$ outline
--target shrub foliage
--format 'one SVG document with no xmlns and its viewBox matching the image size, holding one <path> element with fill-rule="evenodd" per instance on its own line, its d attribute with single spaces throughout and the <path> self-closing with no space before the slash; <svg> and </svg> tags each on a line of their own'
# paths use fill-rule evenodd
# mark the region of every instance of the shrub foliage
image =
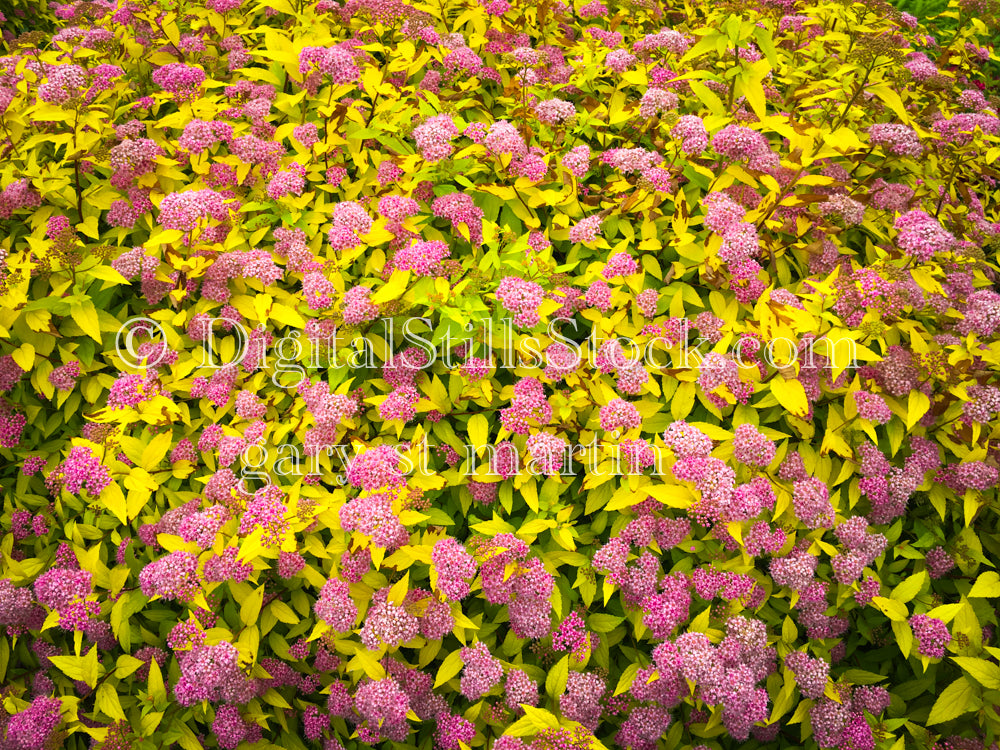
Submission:
<svg viewBox="0 0 1000 750">
<path fill-rule="evenodd" d="M 999 121 L 996 96 L 981 71 L 998 59 L 986 42 L 998 30 L 996 0 L 953 2 L 954 26 L 938 38 L 881 2 L 770 0 L 740 3 L 460 0 L 408 4 L 400 0 L 98 0 L 51 6 L 55 31 L 30 30 L 31 4 L 11 1 L 0 68 L 0 441 L 3 526 L 0 601 L 3 747 L 355 748 L 387 742 L 420 750 L 681 747 L 989 748 L 1000 730 L 997 415 L 1000 410 L 1000 295 L 997 291 Z"/>
</svg>

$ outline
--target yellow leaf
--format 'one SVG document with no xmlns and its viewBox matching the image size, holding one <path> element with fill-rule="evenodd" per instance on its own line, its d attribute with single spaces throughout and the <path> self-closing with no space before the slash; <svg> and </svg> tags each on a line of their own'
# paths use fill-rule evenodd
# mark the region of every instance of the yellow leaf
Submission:
<svg viewBox="0 0 1000 750">
<path fill-rule="evenodd" d="M 645 492 L 638 492 L 631 490 L 627 483 L 623 483 L 615 493 L 605 507 L 606 511 L 615 511 L 630 507 L 644 502 L 647 496 Z"/>
<path fill-rule="evenodd" d="M 269 605 L 270 610 L 277 620 L 283 623 L 295 625 L 300 621 L 298 617 L 292 609 L 286 604 L 278 600 L 274 600 Z"/>
<path fill-rule="evenodd" d="M 361 646 L 348 664 L 352 671 L 357 671 L 354 666 L 359 666 L 370 679 L 377 680 L 385 677 L 385 671 L 377 655 L 369 651 Z"/>
<path fill-rule="evenodd" d="M 906 422 L 908 429 L 912 429 L 915 424 L 926 414 L 931 405 L 929 397 L 921 391 L 915 389 L 910 391 L 908 403 Z"/>
<path fill-rule="evenodd" d="M 522 496 L 529 507 L 533 512 L 538 513 L 539 509 L 537 482 L 535 477 L 531 477 L 520 488 Z"/>
<path fill-rule="evenodd" d="M 100 500 L 104 506 L 114 514 L 123 525 L 128 522 L 126 499 L 121 489 L 116 482 L 111 482 L 102 492 L 100 496 Z"/>
<path fill-rule="evenodd" d="M 388 597 L 388 601 L 397 606 L 401 606 L 409 590 L 409 570 L 405 575 L 391 587 Z"/>
<path fill-rule="evenodd" d="M 712 114 L 718 116 L 726 116 L 726 108 L 721 99 L 710 89 L 703 83 L 693 79 L 688 81 L 691 90 L 700 101 L 707 106 Z"/>
<path fill-rule="evenodd" d="M 530 706 L 525 704 L 523 708 L 528 719 L 538 730 L 551 729 L 559 729 L 559 724 L 558 719 L 550 712 L 546 710 Z"/>
<path fill-rule="evenodd" d="M 692 491 L 687 487 L 679 485 L 655 485 L 644 488 L 644 492 L 653 497 L 662 503 L 668 506 L 678 508 L 688 508 L 693 504 L 696 498 Z"/>
<path fill-rule="evenodd" d="M 12 352 L 12 356 L 14 360 L 24 371 L 28 372 L 32 370 L 34 364 L 35 352 L 35 348 L 29 343 L 25 343 Z"/>
<path fill-rule="evenodd" d="M 157 434 L 143 450 L 140 462 L 140 466 L 147 471 L 154 469 L 163 460 L 171 446 L 172 442 L 172 433 L 167 431 Z"/>
<path fill-rule="evenodd" d="M 475 414 L 470 419 L 468 425 L 468 434 L 473 448 L 479 449 L 487 444 L 489 433 L 489 425 L 486 417 L 482 414 Z"/>
<path fill-rule="evenodd" d="M 619 695 L 628 691 L 631 687 L 639 668 L 638 662 L 631 662 L 624 669 L 619 680 L 614 693 L 615 696 Z"/>
<path fill-rule="evenodd" d="M 410 276 L 410 272 L 397 270 L 392 273 L 390 278 L 384 285 L 371 295 L 370 300 L 372 304 L 381 304 L 402 297 L 403 293 L 407 286 Z"/>
<path fill-rule="evenodd" d="M 435 679 L 434 688 L 439 687 L 447 682 L 460 672 L 463 666 L 460 649 L 456 649 L 449 654 L 442 662 L 439 668 Z"/>
<path fill-rule="evenodd" d="M 879 84 L 868 86 L 866 91 L 876 95 L 894 112 L 901 122 L 908 123 L 911 121 L 910 115 L 907 111 L 899 95 L 895 89 L 887 83 L 879 83 Z"/>
<path fill-rule="evenodd" d="M 996 598 L 1000 597 L 1000 574 L 994 571 L 987 571 L 979 576 L 968 595 L 971 598 Z"/>
<path fill-rule="evenodd" d="M 97 708 L 113 720 L 117 721 L 126 719 L 119 700 L 116 688 L 113 684 L 106 682 L 97 689 L 96 702 Z"/>
<path fill-rule="evenodd" d="M 770 390 L 780 404 L 793 414 L 802 418 L 807 417 L 809 406 L 807 396 L 800 381 L 792 379 L 786 379 L 779 376 L 772 381 Z"/>
<path fill-rule="evenodd" d="M 243 601 L 240 610 L 240 616 L 241 620 L 245 625 L 249 625 L 257 621 L 263 601 L 264 591 L 262 587 L 254 589 Z"/>
<path fill-rule="evenodd" d="M 975 688 L 964 676 L 960 676 L 942 691 L 933 706 L 927 721 L 928 725 L 936 724 L 951 720 L 967 712 L 978 708 L 981 703 L 977 698 Z"/>
<path fill-rule="evenodd" d="M 906 605 L 899 601 L 879 596 L 877 596 L 872 599 L 873 604 L 891 620 L 896 621 L 905 621 L 908 617 L 908 611 Z"/>
<path fill-rule="evenodd" d="M 562 657 L 558 663 L 549 671 L 545 681 L 546 692 L 553 698 L 557 698 L 565 691 L 568 679 L 568 666 L 569 654 Z"/>
<path fill-rule="evenodd" d="M 83 657 L 73 656 L 58 656 L 49 657 L 50 662 L 71 679 L 76 680 L 83 680 Z"/>
<path fill-rule="evenodd" d="M 161 27 L 168 39 L 176 48 L 180 42 L 180 32 L 176 22 L 176 13 L 168 13 L 163 19 Z"/>
<path fill-rule="evenodd" d="M 83 332 L 99 343 L 101 342 L 99 315 L 93 302 L 89 300 L 79 305 L 71 305 L 71 313 L 73 321 L 78 325 Z"/>
<path fill-rule="evenodd" d="M 891 598 L 904 604 L 912 600 L 921 590 L 927 577 L 926 571 L 922 571 L 910 576 L 894 588 L 891 594 Z"/>
<path fill-rule="evenodd" d="M 671 414 L 674 420 L 679 420 L 683 419 L 689 415 L 694 404 L 697 387 L 694 382 L 682 382 L 678 386 L 671 403 Z M 674 299 L 682 299 L 680 295 L 676 295 Z"/>
<path fill-rule="evenodd" d="M 931 617 L 939 619 L 945 622 L 949 622 L 966 606 L 961 603 L 952 603 L 940 605 L 930 610 L 927 614 Z"/>
<path fill-rule="evenodd" d="M 625 107 L 626 101 L 626 92 L 619 90 L 614 93 L 608 106 L 609 118 L 609 124 L 614 125 L 627 120 L 631 117 L 631 113 L 627 112 Z"/>
</svg>

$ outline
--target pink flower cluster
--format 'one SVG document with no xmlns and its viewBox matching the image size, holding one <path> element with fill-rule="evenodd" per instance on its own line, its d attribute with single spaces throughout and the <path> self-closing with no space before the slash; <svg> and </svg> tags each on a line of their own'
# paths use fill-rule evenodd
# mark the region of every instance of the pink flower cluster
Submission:
<svg viewBox="0 0 1000 750">
<path fill-rule="evenodd" d="M 178 654 L 181 674 L 174 688 L 175 697 L 181 706 L 190 706 L 200 701 L 221 702 L 244 704 L 254 697 L 254 684 L 239 667 L 239 652 L 231 642 L 223 641 L 215 645 L 199 645 L 189 651 L 183 651 Z"/>
<path fill-rule="evenodd" d="M 205 79 L 205 72 L 200 68 L 180 63 L 170 63 L 156 69 L 153 73 L 152 78 L 153 82 L 161 88 L 171 92 L 180 100 L 187 100 L 197 96 L 199 88 Z"/>
<path fill-rule="evenodd" d="M 544 291 L 541 286 L 536 283 L 512 276 L 506 276 L 501 279 L 496 291 L 497 298 L 508 312 L 515 313 L 514 324 L 520 327 L 530 328 L 538 324 L 540 319 L 537 310 L 544 300 Z"/>
<path fill-rule="evenodd" d="M 200 586 L 198 575 L 198 557 L 190 552 L 175 551 L 145 566 L 138 577 L 143 594 L 148 597 L 159 596 L 165 599 L 172 599 L 180 601 L 186 601 L 191 599 Z"/>
<path fill-rule="evenodd" d="M 914 636 L 918 641 L 920 654 L 934 658 L 943 658 L 946 647 L 952 639 L 947 624 L 940 619 L 923 614 L 915 614 L 909 618 L 909 623 L 912 628 Z"/>
<path fill-rule="evenodd" d="M 477 570 L 476 560 L 468 553 L 463 545 L 451 537 L 447 537 L 436 542 L 432 551 L 432 561 L 437 572 L 437 588 L 449 599 L 458 601 L 466 597 L 470 592 L 470 585 L 469 581 L 475 577 Z"/>
<path fill-rule="evenodd" d="M 457 128 L 449 115 L 438 115 L 429 118 L 413 130 L 413 136 L 417 146 L 425 160 L 432 162 L 440 161 L 451 155 L 453 149 L 450 140 L 459 133 Z"/>
<path fill-rule="evenodd" d="M 178 193 L 171 193 L 165 196 L 159 206 L 158 223 L 165 228 L 187 232 L 193 231 L 200 220 L 211 218 L 217 221 L 225 221 L 228 217 L 228 208 L 225 203 L 225 198 L 219 193 L 208 188 Z"/>
<path fill-rule="evenodd" d="M 358 612 L 357 607 L 350 596 L 350 587 L 349 582 L 331 578 L 321 588 L 319 598 L 314 606 L 315 615 L 336 631 L 341 632 L 346 632 L 352 629 L 356 620 Z"/>
<path fill-rule="evenodd" d="M 349 462 L 346 471 L 346 479 L 353 485 L 368 491 L 378 490 L 384 488 L 394 488 L 402 486 L 405 482 L 404 475 L 398 469 L 400 455 L 394 447 L 384 445 L 368 449 Z"/>
<path fill-rule="evenodd" d="M 550 620 L 551 606 L 549 598 L 555 584 L 553 575 L 546 571 L 543 562 L 538 558 L 526 559 L 529 551 L 528 545 L 512 534 L 502 533 L 490 540 L 482 551 L 484 557 L 480 568 L 483 593 L 490 604 L 507 604 L 511 628 L 517 638 L 542 638 L 550 632 Z M 506 574 L 508 564 L 517 561 L 516 570 L 512 575 Z"/>
<path fill-rule="evenodd" d="M 74 446 L 65 460 L 50 473 L 46 480 L 46 485 L 53 496 L 63 489 L 73 494 L 78 494 L 85 488 L 95 498 L 112 482 L 108 469 L 101 464 L 101 460 L 88 448 L 83 446 Z"/>
<path fill-rule="evenodd" d="M 411 245 L 396 252 L 393 261 L 396 269 L 404 271 L 412 271 L 418 276 L 429 277 L 439 275 L 441 271 L 440 266 L 441 261 L 449 257 L 452 249 L 445 242 L 437 240 L 430 241 L 418 241 Z"/>
<path fill-rule="evenodd" d="M 741 424 L 735 429 L 733 445 L 734 455 L 737 461 L 746 465 L 766 468 L 774 459 L 776 451 L 775 443 L 765 436 L 754 426 L 750 424 Z"/>
<path fill-rule="evenodd" d="M 924 150 L 917 133 L 908 126 L 896 123 L 878 123 L 869 127 L 868 133 L 873 145 L 881 145 L 889 152 L 895 155 L 916 157 L 921 155 Z"/>
<path fill-rule="evenodd" d="M 878 394 L 869 393 L 861 391 L 855 391 L 853 395 L 857 408 L 859 416 L 876 424 L 883 424 L 887 422 L 892 418 L 893 414 L 890 408 L 886 403 L 883 397 Z"/>
<path fill-rule="evenodd" d="M 893 227 L 899 232 L 896 239 L 898 246 L 916 260 L 926 262 L 939 253 L 953 249 L 957 243 L 956 238 L 949 232 L 933 217 L 921 210 L 912 210 L 898 217 Z"/>
<path fill-rule="evenodd" d="M 471 647 L 461 648 L 460 655 L 464 666 L 460 683 L 460 689 L 463 696 L 471 701 L 475 701 L 485 695 L 503 680 L 503 668 L 499 660 L 492 656 L 487 646 L 483 642 L 478 642 Z"/>
</svg>

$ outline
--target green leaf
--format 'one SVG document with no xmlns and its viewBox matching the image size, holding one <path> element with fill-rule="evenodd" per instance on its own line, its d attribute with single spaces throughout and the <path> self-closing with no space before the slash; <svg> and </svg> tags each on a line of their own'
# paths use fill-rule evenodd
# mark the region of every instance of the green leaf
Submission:
<svg viewBox="0 0 1000 750">
<path fill-rule="evenodd" d="M 927 721 L 928 725 L 939 724 L 953 719 L 963 714 L 976 709 L 979 703 L 974 686 L 963 676 L 958 678 L 947 687 L 939 696 L 933 706 Z"/>
<path fill-rule="evenodd" d="M 885 676 L 864 670 L 860 669 L 848 669 L 841 676 L 844 680 L 853 684 L 859 684 L 863 685 L 874 684 L 887 679 Z"/>
<path fill-rule="evenodd" d="M 602 613 L 599 613 L 588 616 L 588 622 L 589 626 L 594 632 L 601 633 L 608 633 L 612 631 L 622 623 L 626 618 Z"/>
<path fill-rule="evenodd" d="M 630 689 L 634 681 L 636 675 L 639 669 L 639 665 L 635 662 L 631 662 L 624 669 L 616 687 L 614 694 L 616 696 L 626 692 Z"/>
</svg>

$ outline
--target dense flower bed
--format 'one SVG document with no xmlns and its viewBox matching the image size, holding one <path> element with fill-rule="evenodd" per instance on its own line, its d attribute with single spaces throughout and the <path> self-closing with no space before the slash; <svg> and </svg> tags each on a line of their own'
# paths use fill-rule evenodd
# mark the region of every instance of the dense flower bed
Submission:
<svg viewBox="0 0 1000 750">
<path fill-rule="evenodd" d="M 3 495 L 0 577 L 0 746 L 7 748 L 358 748 L 388 741 L 401 748 L 529 750 L 770 747 L 995 749 L 1000 727 L 997 416 L 1000 411 L 1000 201 L 998 93 L 981 71 L 996 62 L 997 1 L 953 2 L 954 28 L 939 39 L 881 1 L 702 3 L 446 0 L 423 7 L 396 0 L 86 0 L 34 10 L 57 30 L 30 32 L 30 3 L 12 2 L 0 65 L 0 477 Z"/>
</svg>

